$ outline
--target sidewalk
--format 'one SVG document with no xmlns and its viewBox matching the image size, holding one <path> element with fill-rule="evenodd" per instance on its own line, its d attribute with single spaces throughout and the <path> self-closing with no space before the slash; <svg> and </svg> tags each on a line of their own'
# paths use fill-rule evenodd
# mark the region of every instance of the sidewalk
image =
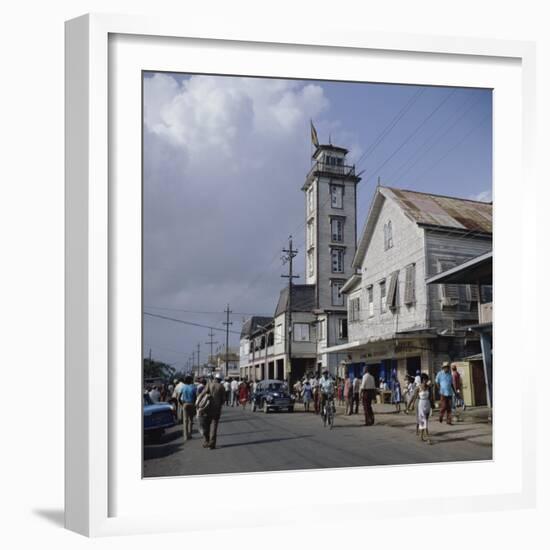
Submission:
<svg viewBox="0 0 550 550">
<path fill-rule="evenodd" d="M 431 437 L 434 443 L 444 440 L 451 441 L 467 441 L 484 446 L 492 446 L 492 424 L 489 420 L 489 409 L 485 407 L 472 407 L 467 409 L 457 418 L 453 416 L 453 425 L 439 422 L 439 412 L 437 408 L 433 410 L 429 423 L 429 429 Z M 395 405 L 375 403 L 373 407 L 376 425 L 405 430 L 414 435 L 416 431 L 416 414 L 414 410 L 405 415 L 403 403 L 400 413 L 395 413 Z M 345 415 L 345 406 L 336 404 L 336 424 L 342 424 L 347 423 L 351 426 L 364 426 L 364 414 L 362 405 L 359 406 L 358 414 Z M 300 411 L 300 403 L 296 403 L 296 410 Z"/>
</svg>

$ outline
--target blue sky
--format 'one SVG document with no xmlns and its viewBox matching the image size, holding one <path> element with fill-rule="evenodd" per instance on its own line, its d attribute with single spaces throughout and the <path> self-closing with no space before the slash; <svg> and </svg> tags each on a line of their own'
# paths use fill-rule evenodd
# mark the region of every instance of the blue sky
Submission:
<svg viewBox="0 0 550 550">
<path fill-rule="evenodd" d="M 262 79 L 146 73 L 144 85 L 144 310 L 222 329 L 223 309 L 228 302 L 234 312 L 232 329 L 238 332 L 242 321 L 249 313 L 273 314 L 283 279 L 279 252 L 291 232 L 300 251 L 296 261 L 297 271 L 303 275 L 304 197 L 300 189 L 311 163 L 310 118 L 314 121 L 321 142 L 330 142 L 350 149 L 350 160 L 363 175 L 358 188 L 358 232 L 362 228 L 379 177 L 383 185 L 480 200 L 492 200 L 492 94 L 490 90 L 403 85 Z M 144 351 L 181 369 L 200 342 L 204 358 L 209 329 L 188 326 L 146 316 L 144 320 Z M 221 345 L 225 340 L 222 332 L 215 332 L 215 338 Z M 232 334 L 230 345 L 238 344 L 238 335 Z"/>
</svg>

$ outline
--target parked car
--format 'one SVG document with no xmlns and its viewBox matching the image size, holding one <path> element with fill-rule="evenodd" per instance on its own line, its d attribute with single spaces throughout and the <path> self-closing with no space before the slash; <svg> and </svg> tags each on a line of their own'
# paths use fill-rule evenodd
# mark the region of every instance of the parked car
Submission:
<svg viewBox="0 0 550 550">
<path fill-rule="evenodd" d="M 175 409 L 174 405 L 164 402 L 154 403 L 146 392 L 143 396 L 143 419 L 144 435 L 154 442 L 158 442 L 166 429 L 176 425 Z"/>
<path fill-rule="evenodd" d="M 256 390 L 252 395 L 252 411 L 259 409 L 266 413 L 273 410 L 286 410 L 293 413 L 294 407 L 294 397 L 291 396 L 285 383 L 279 380 L 265 380 L 258 382 Z"/>
</svg>

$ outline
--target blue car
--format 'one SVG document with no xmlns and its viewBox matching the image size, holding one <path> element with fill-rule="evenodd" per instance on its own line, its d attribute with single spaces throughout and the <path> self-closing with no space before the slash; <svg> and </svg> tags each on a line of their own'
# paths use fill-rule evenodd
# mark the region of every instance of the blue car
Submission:
<svg viewBox="0 0 550 550">
<path fill-rule="evenodd" d="M 176 424 L 175 410 L 173 405 L 164 402 L 154 403 L 146 392 L 143 396 L 143 419 L 144 435 L 148 436 L 152 442 L 159 442 L 164 431 Z"/>
</svg>

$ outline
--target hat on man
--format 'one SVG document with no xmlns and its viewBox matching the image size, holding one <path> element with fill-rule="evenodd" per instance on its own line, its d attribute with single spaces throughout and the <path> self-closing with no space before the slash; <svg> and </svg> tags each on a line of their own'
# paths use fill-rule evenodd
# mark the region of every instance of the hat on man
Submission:
<svg viewBox="0 0 550 550">
<path fill-rule="evenodd" d="M 442 368 L 446 368 L 450 367 L 450 363 L 447 361 L 445 361 L 444 363 L 443 361 Z"/>
<path fill-rule="evenodd" d="M 220 380 L 222 379 L 222 377 L 221 373 L 216 373 L 215 375 L 215 379 Z"/>
</svg>

